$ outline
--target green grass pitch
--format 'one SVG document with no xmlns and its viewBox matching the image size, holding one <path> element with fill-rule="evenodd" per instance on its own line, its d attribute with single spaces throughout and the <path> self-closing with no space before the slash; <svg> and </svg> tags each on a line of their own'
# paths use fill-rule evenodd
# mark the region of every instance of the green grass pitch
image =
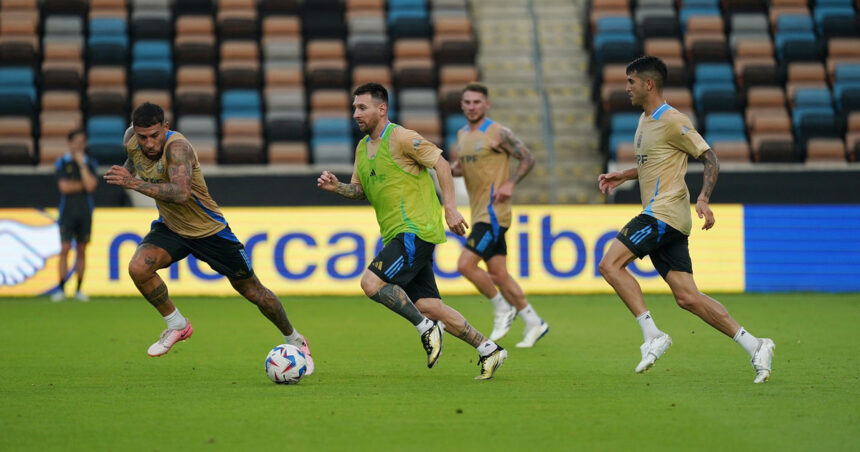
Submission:
<svg viewBox="0 0 860 452">
<path fill-rule="evenodd" d="M 363 297 L 283 297 L 291 321 L 309 338 L 317 365 L 316 373 L 295 386 L 274 385 L 265 376 L 263 362 L 268 350 L 283 339 L 252 305 L 239 298 L 179 298 L 176 303 L 195 326 L 194 336 L 161 358 L 148 358 L 145 351 L 165 326 L 155 311 L 141 298 L 97 298 L 88 304 L 71 301 L 55 304 L 43 299 L 0 299 L 0 450 L 362 450 L 490 450 L 860 450 L 860 294 L 717 295 L 750 333 L 774 338 L 777 346 L 770 383 L 752 385 L 754 373 L 743 350 L 662 295 L 646 297 L 659 326 L 673 336 L 674 344 L 650 372 L 634 375 L 642 338 L 636 322 L 616 296 L 533 296 L 531 301 L 552 328 L 533 350 L 515 349 L 523 328 L 521 319 L 501 342 L 511 353 L 493 381 L 475 381 L 477 352 L 449 334 L 437 367 L 429 370 L 416 332 L 406 321 Z M 473 296 L 446 299 L 488 335 L 492 321 L 489 303 Z"/>
</svg>

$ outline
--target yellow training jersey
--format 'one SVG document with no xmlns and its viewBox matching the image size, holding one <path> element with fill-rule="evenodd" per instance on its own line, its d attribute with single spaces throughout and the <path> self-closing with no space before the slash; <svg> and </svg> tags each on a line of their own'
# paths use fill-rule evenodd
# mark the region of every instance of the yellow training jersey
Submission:
<svg viewBox="0 0 860 452">
<path fill-rule="evenodd" d="M 486 117 L 481 125 L 475 130 L 470 130 L 468 125 L 458 131 L 457 140 L 460 156 L 459 160 L 470 201 L 472 224 L 480 222 L 491 224 L 497 224 L 502 227 L 509 228 L 511 223 L 511 199 L 494 204 L 492 200 L 496 190 L 510 178 L 510 161 L 507 153 L 494 150 L 493 145 L 498 143 L 501 125 Z"/>
<path fill-rule="evenodd" d="M 226 221 L 218 206 L 210 196 L 198 162 L 196 151 L 191 147 L 193 156 L 192 167 L 191 190 L 192 195 L 184 204 L 155 200 L 160 215 L 157 221 L 161 221 L 172 231 L 183 237 L 193 239 L 207 237 L 219 232 L 226 227 Z M 136 170 L 136 175 L 143 180 L 152 183 L 170 183 L 167 167 L 167 146 L 177 140 L 189 141 L 179 132 L 169 131 L 162 155 L 158 160 L 152 161 L 144 155 L 139 146 L 136 136 L 132 137 L 127 144 L 126 149 L 128 155 Z"/>
<path fill-rule="evenodd" d="M 709 149 L 709 145 L 695 129 L 687 116 L 664 103 L 650 115 L 642 114 L 635 135 L 635 148 L 641 199 L 644 208 L 643 213 L 654 217 L 666 223 L 686 235 L 690 234 L 692 223 L 690 211 L 690 196 L 685 180 L 687 166 L 688 154 L 696 158 Z"/>
</svg>

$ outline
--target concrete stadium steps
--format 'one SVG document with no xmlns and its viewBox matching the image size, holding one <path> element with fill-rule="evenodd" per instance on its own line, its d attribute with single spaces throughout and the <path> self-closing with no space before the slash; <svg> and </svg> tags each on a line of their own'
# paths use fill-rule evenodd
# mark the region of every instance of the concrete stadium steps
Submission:
<svg viewBox="0 0 860 452">
<path fill-rule="evenodd" d="M 595 127 L 595 115 L 591 92 L 592 83 L 589 73 L 589 56 L 585 47 L 583 26 L 585 0 L 501 0 L 486 2 L 472 0 L 471 4 L 473 20 L 479 43 L 477 62 L 484 82 L 489 86 L 492 105 L 491 117 L 512 129 L 535 154 L 536 164 L 532 172 L 515 190 L 515 201 L 519 203 L 599 203 L 605 200 L 596 187 L 596 177 L 603 169 L 603 157 L 598 153 L 599 133 Z"/>
</svg>

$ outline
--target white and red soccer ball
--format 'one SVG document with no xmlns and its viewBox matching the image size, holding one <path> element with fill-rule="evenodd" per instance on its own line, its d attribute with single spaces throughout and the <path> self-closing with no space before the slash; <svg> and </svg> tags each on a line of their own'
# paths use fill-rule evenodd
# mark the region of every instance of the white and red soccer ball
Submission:
<svg viewBox="0 0 860 452">
<path fill-rule="evenodd" d="M 306 372 L 307 368 L 306 358 L 303 352 L 298 348 L 289 344 L 283 344 L 275 347 L 269 352 L 265 362 L 265 369 L 268 376 L 272 381 L 278 384 L 296 384 L 302 379 Z"/>
</svg>

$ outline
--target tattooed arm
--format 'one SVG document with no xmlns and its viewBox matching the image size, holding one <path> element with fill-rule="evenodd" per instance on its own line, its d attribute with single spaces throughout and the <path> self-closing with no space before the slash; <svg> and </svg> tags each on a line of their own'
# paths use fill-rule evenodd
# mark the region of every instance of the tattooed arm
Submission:
<svg viewBox="0 0 860 452">
<path fill-rule="evenodd" d="M 712 193 L 716 183 L 719 171 L 719 162 L 717 157 L 712 149 L 708 149 L 697 158 L 704 164 L 703 183 L 702 189 L 697 199 L 696 208 L 699 218 L 705 218 L 705 222 L 702 229 L 707 230 L 713 227 L 715 221 L 714 216 L 709 206 L 710 197 Z"/>
<path fill-rule="evenodd" d="M 535 164 L 535 160 L 533 154 L 524 144 L 510 129 L 504 127 L 500 129 L 499 136 L 500 141 L 497 147 L 509 155 L 517 159 L 519 163 L 510 179 L 500 186 L 496 192 L 494 202 L 502 202 L 507 200 L 512 196 L 514 186 L 528 174 Z"/>
<path fill-rule="evenodd" d="M 165 151 L 166 153 L 167 168 L 170 181 L 165 183 L 155 183 L 147 182 L 137 178 L 124 166 L 113 166 L 104 177 L 109 184 L 118 185 L 132 189 L 157 200 L 178 203 L 186 202 L 191 196 L 191 182 L 192 168 L 194 156 L 189 143 L 184 140 L 176 140 L 169 145 Z"/>
<path fill-rule="evenodd" d="M 320 176 L 317 181 L 318 187 L 328 191 L 333 192 L 350 199 L 359 200 L 367 199 L 361 184 L 346 184 L 339 182 L 336 176 L 332 173 L 326 170 Z"/>
</svg>

